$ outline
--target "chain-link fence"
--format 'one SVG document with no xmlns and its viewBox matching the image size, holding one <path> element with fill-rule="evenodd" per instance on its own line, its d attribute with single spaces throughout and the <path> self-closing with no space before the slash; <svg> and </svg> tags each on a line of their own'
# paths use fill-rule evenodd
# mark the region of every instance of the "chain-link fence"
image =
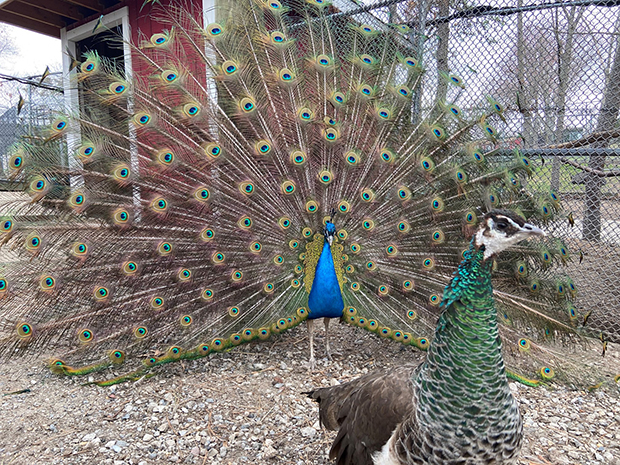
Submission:
<svg viewBox="0 0 620 465">
<path fill-rule="evenodd" d="M 32 76 L 21 78 L 0 75 L 0 128 L 0 190 L 8 186 L 8 165 L 11 147 L 20 142 L 29 134 L 33 134 L 40 128 L 49 126 L 53 120 L 54 114 L 64 108 L 63 92 L 61 86 L 61 73 L 52 73 L 47 76 L 42 84 L 40 81 L 42 76 Z M 20 105 L 20 94 L 22 99 Z"/>
<path fill-rule="evenodd" d="M 473 114 L 487 108 L 490 96 L 505 106 L 505 120 L 497 125 L 505 148 L 521 148 L 536 165 L 533 177 L 528 181 L 528 191 L 544 195 L 553 189 L 562 199 L 566 217 L 550 226 L 553 234 L 567 240 L 574 258 L 568 269 L 580 289 L 578 304 L 584 311 L 596 309 L 592 317 L 619 321 L 620 287 L 616 286 L 620 270 L 620 156 L 618 119 L 620 106 L 620 9 L 615 2 L 581 1 L 551 3 L 497 0 L 468 2 L 443 0 L 401 1 L 387 0 L 374 2 L 366 1 L 366 5 L 338 3 L 341 12 L 367 24 L 405 24 L 408 28 L 406 38 L 423 63 L 426 71 L 418 104 L 423 112 L 438 101 L 456 102 L 465 113 Z M 438 76 L 441 71 L 459 75 L 467 83 L 467 91 L 457 94 L 447 89 Z"/>
</svg>

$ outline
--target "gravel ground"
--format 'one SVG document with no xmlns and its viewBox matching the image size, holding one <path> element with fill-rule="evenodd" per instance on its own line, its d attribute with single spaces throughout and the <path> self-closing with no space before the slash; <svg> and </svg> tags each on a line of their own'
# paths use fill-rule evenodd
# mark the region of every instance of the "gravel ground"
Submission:
<svg viewBox="0 0 620 465">
<path fill-rule="evenodd" d="M 420 353 L 341 325 L 331 346 L 336 350 L 333 361 L 319 359 L 317 372 L 309 373 L 307 369 L 307 334 L 304 327 L 292 330 L 270 343 L 255 343 L 204 360 L 167 365 L 154 377 L 111 387 L 81 386 L 82 380 L 57 377 L 38 366 L 26 368 L 15 361 L 3 362 L 0 377 L 0 392 L 6 393 L 29 388 L 29 392 L 5 396 L 0 399 L 0 464 L 146 464 L 169 463 L 214 464 L 329 464 L 328 449 L 336 433 L 321 429 L 318 422 L 318 407 L 301 393 L 316 387 L 347 381 L 369 371 L 421 358 Z M 511 384 L 524 416 L 525 441 L 519 465 L 580 464 L 620 464 L 620 387 L 612 382 L 593 392 L 569 391 L 561 387 L 533 388 Z M 606 360 L 612 370 L 620 367 L 620 345 L 610 345 Z M 320 334 L 317 340 L 319 357 L 324 351 Z"/>
</svg>

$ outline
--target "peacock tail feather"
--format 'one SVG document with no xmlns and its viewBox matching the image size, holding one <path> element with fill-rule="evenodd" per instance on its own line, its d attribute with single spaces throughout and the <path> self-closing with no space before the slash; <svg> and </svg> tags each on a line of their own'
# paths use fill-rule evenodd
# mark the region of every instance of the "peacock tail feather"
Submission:
<svg viewBox="0 0 620 465">
<path fill-rule="evenodd" d="M 319 263 L 325 245 L 323 231 L 328 220 L 337 228 L 330 251 L 332 284 L 341 290 L 343 321 L 389 339 L 426 350 L 435 327 L 443 289 L 462 259 L 480 217 L 491 208 L 508 208 L 539 224 L 550 224 L 562 210 L 556 194 L 534 195 L 527 190 L 533 163 L 517 151 L 505 151 L 495 125 L 503 119 L 501 104 L 490 97 L 478 109 L 463 111 L 458 105 L 467 93 L 467 84 L 456 74 L 439 76 L 449 87 L 446 99 L 420 112 L 413 103 L 423 84 L 426 70 L 399 28 L 370 26 L 333 13 L 324 1 L 245 0 L 231 3 L 229 11 L 218 11 L 218 23 L 203 25 L 201 16 L 176 4 L 153 7 L 164 30 L 130 46 L 134 72 L 130 76 L 96 53 L 87 53 L 72 76 L 80 94 L 81 112 L 59 113 L 50 128 L 15 147 L 11 158 L 12 180 L 27 187 L 24 196 L 0 208 L 0 241 L 3 264 L 0 270 L 0 354 L 44 358 L 56 373 L 81 375 L 108 369 L 124 374 L 101 383 L 120 382 L 142 376 L 160 364 L 207 356 L 253 340 L 261 340 L 290 329 L 309 317 L 308 301 L 313 282 L 326 278 Z M 559 269 L 571 257 L 563 242 L 554 239 L 520 245 L 493 263 L 495 291 L 506 349 L 543 372 L 555 350 L 546 343 L 561 336 L 570 341 L 583 323 L 573 282 Z"/>
</svg>

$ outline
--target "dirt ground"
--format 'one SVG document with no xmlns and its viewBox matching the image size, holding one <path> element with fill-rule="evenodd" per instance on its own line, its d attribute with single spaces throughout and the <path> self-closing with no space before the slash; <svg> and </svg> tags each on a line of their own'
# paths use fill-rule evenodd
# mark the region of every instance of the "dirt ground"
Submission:
<svg viewBox="0 0 620 465">
<path fill-rule="evenodd" d="M 423 354 L 344 325 L 338 325 L 331 345 L 337 353 L 332 362 L 323 357 L 323 337 L 317 337 L 318 367 L 314 373 L 307 370 L 308 345 L 306 328 L 302 325 L 269 342 L 248 344 L 233 351 L 202 360 L 163 366 L 155 377 L 110 387 L 82 386 L 83 380 L 55 376 L 42 366 L 16 361 L 3 362 L 0 377 L 0 392 L 5 394 L 26 389 L 23 393 L 3 396 L 0 401 L 0 464 L 149 464 L 182 463 L 205 464 L 329 464 L 328 449 L 336 433 L 323 430 L 318 423 L 318 407 L 302 393 L 311 389 L 353 379 L 369 371 L 421 359 Z M 607 464 L 620 465 L 620 386 L 608 378 L 604 386 L 594 391 L 570 391 L 552 384 L 549 388 L 533 388 L 511 384 L 524 418 L 525 439 L 519 465 L 579 464 L 584 465 Z M 591 355 L 610 369 L 620 371 L 620 346 L 611 344 L 604 360 L 594 348 Z"/>
</svg>

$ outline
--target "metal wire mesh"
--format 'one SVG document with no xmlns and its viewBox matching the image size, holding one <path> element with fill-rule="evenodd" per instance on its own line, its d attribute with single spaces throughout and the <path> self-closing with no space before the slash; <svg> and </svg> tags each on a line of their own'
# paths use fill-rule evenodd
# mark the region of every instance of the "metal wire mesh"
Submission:
<svg viewBox="0 0 620 465">
<path fill-rule="evenodd" d="M 0 76 L 0 128 L 0 190 L 8 179 L 8 165 L 11 147 L 20 142 L 24 142 L 24 137 L 35 132 L 39 129 L 50 125 L 55 114 L 64 108 L 64 98 L 61 88 L 59 88 L 61 73 L 52 73 L 46 77 L 45 87 L 37 86 L 42 76 L 31 76 L 26 78 L 12 79 L 8 76 Z M 19 95 L 23 96 L 24 106 L 18 111 Z"/>
<path fill-rule="evenodd" d="M 589 324 L 599 328 L 608 328 L 604 335 L 613 340 L 620 338 L 620 287 L 616 285 L 620 274 L 620 155 L 617 123 L 620 104 L 620 8 L 613 3 L 580 1 L 557 3 L 492 1 L 488 2 L 406 1 L 366 1 L 365 5 L 339 4 L 340 12 L 362 23 L 405 24 L 410 28 L 406 38 L 426 69 L 419 102 L 423 115 L 438 99 L 452 102 L 457 96 L 446 91 L 438 77 L 438 71 L 455 73 L 465 80 L 469 90 L 457 99 L 464 114 L 474 114 L 487 107 L 489 95 L 505 106 L 505 121 L 496 126 L 505 147 L 522 149 L 534 161 L 534 174 L 528 182 L 528 190 L 536 195 L 547 195 L 551 189 L 562 199 L 566 217 L 548 226 L 554 235 L 563 238 L 572 250 L 573 262 L 567 267 L 579 290 L 578 305 L 585 312 L 593 310 Z"/>
</svg>

